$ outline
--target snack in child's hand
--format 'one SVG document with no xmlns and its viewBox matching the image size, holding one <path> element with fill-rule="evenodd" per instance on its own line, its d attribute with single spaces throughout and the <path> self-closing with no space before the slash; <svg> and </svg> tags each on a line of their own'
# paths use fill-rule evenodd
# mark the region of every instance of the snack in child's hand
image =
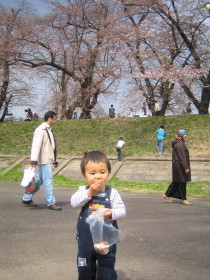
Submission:
<svg viewBox="0 0 210 280">
<path fill-rule="evenodd" d="M 94 249 L 102 255 L 104 255 L 108 253 L 109 251 L 109 246 L 108 242 L 104 241 L 100 242 L 102 243 L 94 244 Z"/>
</svg>

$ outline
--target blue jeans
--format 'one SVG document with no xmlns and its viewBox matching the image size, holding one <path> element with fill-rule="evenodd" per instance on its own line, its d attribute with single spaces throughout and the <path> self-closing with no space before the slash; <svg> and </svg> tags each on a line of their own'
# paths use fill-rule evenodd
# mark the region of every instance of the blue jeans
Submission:
<svg viewBox="0 0 210 280">
<path fill-rule="evenodd" d="M 157 152 L 162 154 L 164 151 L 164 139 L 161 140 L 157 139 L 156 146 L 156 148 Z"/>
<path fill-rule="evenodd" d="M 56 202 L 53 191 L 53 181 L 52 168 L 52 164 L 45 164 L 41 165 L 40 163 L 39 168 L 39 179 L 41 184 L 43 184 L 44 188 L 45 195 L 47 204 L 48 207 Z M 29 201 L 32 200 L 33 194 L 27 194 L 25 193 L 23 197 L 24 202 L 25 201 Z"/>
<path fill-rule="evenodd" d="M 118 153 L 118 160 L 121 161 L 123 157 L 122 152 L 122 148 L 116 147 L 116 149 Z"/>
</svg>

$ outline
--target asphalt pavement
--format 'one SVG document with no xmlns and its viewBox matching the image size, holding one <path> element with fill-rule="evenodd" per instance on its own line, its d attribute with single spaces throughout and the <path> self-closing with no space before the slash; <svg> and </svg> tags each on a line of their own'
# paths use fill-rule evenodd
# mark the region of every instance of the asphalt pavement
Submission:
<svg viewBox="0 0 210 280">
<path fill-rule="evenodd" d="M 210 199 L 194 197 L 187 198 L 194 204 L 190 206 L 183 206 L 177 199 L 170 203 L 165 203 L 160 195 L 152 194 L 139 194 L 121 193 L 127 209 L 127 217 L 119 222 L 120 229 L 126 234 L 126 238 L 118 246 L 116 268 L 119 280 L 210 280 Z M 0 274 L 2 280 L 49 280 L 53 279 L 72 280 L 77 280 L 76 256 L 77 250 L 76 231 L 75 227 L 79 211 L 71 208 L 69 201 L 71 196 L 76 190 L 56 187 L 54 190 L 57 200 L 63 207 L 63 211 L 54 211 L 46 209 L 43 188 L 35 195 L 34 202 L 39 204 L 39 208 L 32 208 L 24 207 L 21 202 L 23 191 L 20 184 L 0 183 L 0 244 L 1 248 L 0 255 Z"/>
</svg>

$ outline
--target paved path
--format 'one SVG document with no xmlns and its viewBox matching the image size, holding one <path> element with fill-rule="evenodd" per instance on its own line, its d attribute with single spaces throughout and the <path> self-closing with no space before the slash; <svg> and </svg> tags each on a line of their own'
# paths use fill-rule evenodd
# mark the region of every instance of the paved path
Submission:
<svg viewBox="0 0 210 280">
<path fill-rule="evenodd" d="M 159 156 L 151 158 L 126 158 L 121 162 L 116 159 L 116 157 L 110 156 L 110 159 L 112 167 L 112 171 L 111 176 L 116 175 L 119 179 L 127 181 L 136 182 L 147 182 L 164 181 L 164 180 L 171 181 L 171 159 L 165 157 Z M 76 180 L 82 180 L 83 178 L 80 171 L 80 165 L 81 157 L 73 157 L 61 156 L 58 158 L 59 164 L 59 168 L 54 169 L 54 175 L 61 174 L 68 178 Z M 210 160 L 206 159 L 193 159 L 192 157 L 191 161 L 192 181 L 210 181 Z M 0 168 L 6 168 L 0 175 L 2 175 L 6 172 L 16 164 L 18 163 L 23 166 L 28 166 L 29 162 L 29 158 L 12 158 L 4 157 L 0 155 Z"/>
<path fill-rule="evenodd" d="M 165 181 L 163 180 L 170 181 L 171 179 L 171 159 L 162 157 L 146 158 L 126 158 L 120 162 L 115 158 L 109 157 L 111 162 L 112 170 L 111 176 L 116 175 L 116 177 L 122 180 L 134 182 L 146 182 Z M 191 165 L 192 181 L 210 181 L 210 162 L 206 159 L 191 159 Z M 66 165 L 63 166 L 59 171 L 55 170 L 56 174 L 61 174 L 68 178 L 78 180 L 84 179 L 83 178 L 80 171 L 80 158 L 71 158 Z M 63 162 L 67 163 L 65 158 L 60 158 L 61 166 Z"/>
<path fill-rule="evenodd" d="M 118 245 L 116 268 L 118 272 L 118 280 L 208 280 L 210 276 L 209 256 L 210 250 L 210 199 L 193 197 L 188 199 L 193 202 L 192 206 L 181 205 L 178 201 L 168 204 L 163 201 L 160 195 L 121 193 L 127 209 L 127 217 L 119 223 L 120 228 L 127 234 L 127 238 Z M 41 204 L 35 210 L 21 205 L 22 189 L 19 184 L 0 183 L 0 272 L 1 280 L 49 280 L 53 279 L 70 280 L 77 280 L 77 274 L 75 261 L 77 244 L 75 238 L 75 226 L 78 215 L 78 211 L 71 208 L 69 201 L 70 197 L 75 190 L 62 188 L 55 188 L 55 194 L 59 203 L 63 204 L 63 211 L 58 212 L 45 209 L 45 202 L 42 188 L 34 198 L 35 202 Z"/>
</svg>

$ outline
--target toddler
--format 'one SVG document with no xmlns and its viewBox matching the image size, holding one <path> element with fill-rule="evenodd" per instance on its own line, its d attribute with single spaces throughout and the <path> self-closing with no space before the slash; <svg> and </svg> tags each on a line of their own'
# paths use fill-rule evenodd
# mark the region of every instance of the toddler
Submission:
<svg viewBox="0 0 210 280">
<path fill-rule="evenodd" d="M 94 211 L 100 208 L 105 208 L 104 217 L 110 220 L 117 229 L 117 220 L 123 218 L 126 214 L 125 206 L 120 195 L 116 189 L 107 186 L 106 183 L 111 172 L 111 167 L 110 162 L 106 156 L 102 152 L 96 151 L 92 151 L 85 154 L 81 161 L 81 171 L 84 177 L 88 181 L 88 186 L 81 186 L 71 198 L 71 205 L 75 208 L 81 208 L 77 224 L 78 240 L 78 254 L 77 258 L 78 276 L 78 280 L 117 280 L 117 275 L 115 270 L 116 244 L 110 246 L 108 252 L 106 253 L 95 250 L 89 225 L 86 221 L 86 218 Z"/>
</svg>

